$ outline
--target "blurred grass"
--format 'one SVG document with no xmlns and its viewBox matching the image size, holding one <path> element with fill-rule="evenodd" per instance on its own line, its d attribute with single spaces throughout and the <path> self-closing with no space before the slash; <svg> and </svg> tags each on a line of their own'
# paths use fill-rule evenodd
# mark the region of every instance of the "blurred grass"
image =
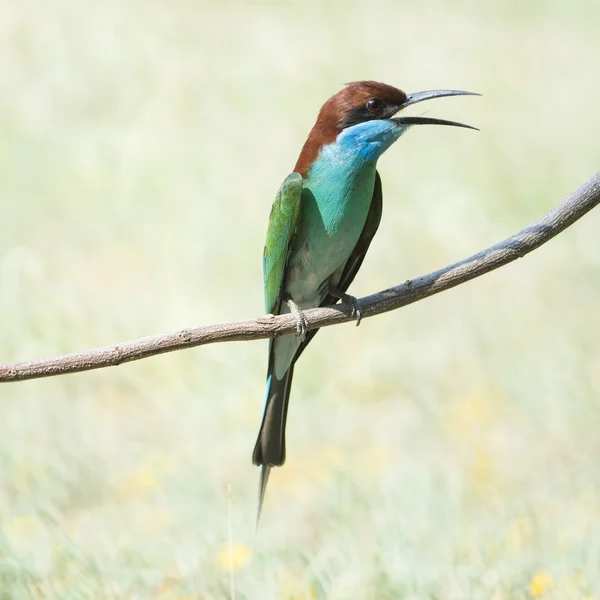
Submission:
<svg viewBox="0 0 600 600">
<path fill-rule="evenodd" d="M 448 293 L 365 322 L 358 331 L 350 326 L 324 329 L 297 369 L 288 430 L 288 465 L 273 472 L 256 554 L 249 563 L 258 474 L 249 461 L 262 407 L 267 343 L 210 346 L 92 373 L 2 386 L 0 394 L 0 598 L 158 598 L 162 600 L 228 597 L 228 482 L 232 483 L 233 560 L 238 598 L 440 598 L 600 598 L 600 346 L 600 252 L 597 242 L 600 214 L 592 214 L 525 260 Z M 599 4 L 590 1 L 369 3 L 319 2 L 207 4 L 182 0 L 82 2 L 0 2 L 0 266 L 1 362 L 38 358 L 187 326 L 262 314 L 261 254 L 270 203 L 282 179 L 290 170 L 321 103 L 345 81 L 372 77 L 412 91 L 446 86 L 480 91 L 484 98 L 438 101 L 423 110 L 480 126 L 481 134 L 425 127 L 406 136 L 380 162 L 385 198 L 384 220 L 352 292 L 363 295 L 447 264 L 503 238 L 541 215 L 596 171 L 600 160 Z"/>
</svg>

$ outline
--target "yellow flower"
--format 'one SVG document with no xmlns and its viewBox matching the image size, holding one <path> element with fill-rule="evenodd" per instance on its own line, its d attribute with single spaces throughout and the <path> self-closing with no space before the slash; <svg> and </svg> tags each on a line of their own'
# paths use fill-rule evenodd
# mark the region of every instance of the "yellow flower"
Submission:
<svg viewBox="0 0 600 600">
<path fill-rule="evenodd" d="M 518 550 L 530 544 L 533 539 L 533 531 L 531 523 L 527 518 L 522 517 L 518 518 L 512 523 L 507 535 L 507 544 L 510 549 L 514 550 Z"/>
<path fill-rule="evenodd" d="M 492 457 L 488 451 L 484 449 L 477 449 L 475 454 L 473 463 L 469 470 L 469 481 L 474 492 L 483 497 L 487 492 L 493 479 L 494 469 L 494 462 Z"/>
<path fill-rule="evenodd" d="M 42 528 L 40 521 L 37 518 L 25 515 L 17 515 L 10 520 L 8 529 L 11 536 L 17 539 L 23 540 L 24 539 L 29 539 L 37 534 Z"/>
<path fill-rule="evenodd" d="M 537 572 L 532 578 L 529 585 L 529 592 L 532 597 L 541 597 L 548 589 L 553 583 L 553 577 L 547 572 Z"/>
<path fill-rule="evenodd" d="M 282 598 L 286 600 L 315 600 L 317 596 L 316 590 L 314 586 L 301 581 L 302 580 L 289 576 L 283 580 Z"/>
<path fill-rule="evenodd" d="M 153 468 L 149 465 L 142 465 L 133 473 L 128 477 L 125 483 L 125 491 L 127 496 L 132 497 L 140 496 L 157 488 L 158 484 L 158 479 L 157 474 Z"/>
<path fill-rule="evenodd" d="M 252 551 L 249 546 L 242 544 L 235 544 L 226 547 L 217 554 L 216 559 L 221 567 L 228 570 L 231 569 L 235 571 L 246 565 L 249 561 L 251 557 Z"/>
<path fill-rule="evenodd" d="M 148 459 L 141 463 L 136 470 L 129 474 L 124 480 L 122 489 L 127 498 L 138 498 L 150 494 L 159 488 L 161 483 L 161 479 L 172 470 L 170 462 L 160 457 L 152 459 Z"/>
<path fill-rule="evenodd" d="M 20 550 L 25 550 L 37 547 L 47 538 L 47 532 L 42 521 L 36 517 L 27 515 L 16 515 L 9 520 L 6 525 L 6 534 L 13 548 Z"/>
<path fill-rule="evenodd" d="M 489 430 L 494 423 L 495 417 L 490 399 L 484 394 L 472 394 L 454 398 L 446 408 L 445 423 L 450 436 L 462 442 L 467 438 L 471 438 L 475 435 Z"/>
<path fill-rule="evenodd" d="M 202 600 L 203 596 L 193 596 L 182 592 L 179 588 L 179 578 L 175 576 L 166 575 L 159 589 L 151 596 L 157 600 Z"/>
</svg>

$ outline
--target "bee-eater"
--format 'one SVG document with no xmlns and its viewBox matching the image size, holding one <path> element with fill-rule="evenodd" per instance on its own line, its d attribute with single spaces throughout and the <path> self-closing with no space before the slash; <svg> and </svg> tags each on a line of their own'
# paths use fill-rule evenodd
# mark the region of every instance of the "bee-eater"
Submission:
<svg viewBox="0 0 600 600">
<path fill-rule="evenodd" d="M 440 97 L 477 94 L 455 90 L 434 90 L 408 94 L 392 86 L 373 81 L 359 81 L 348 84 L 324 104 L 299 156 L 293 172 L 284 181 L 272 206 L 263 258 L 265 310 L 273 315 L 291 313 L 296 316 L 298 335 L 281 336 L 270 341 L 265 404 L 262 422 L 253 454 L 253 463 L 261 466 L 257 523 L 260 515 L 270 469 L 285 463 L 285 426 L 294 365 L 317 331 L 309 331 L 302 310 L 331 304 L 340 299 L 352 304 L 358 326 L 361 318 L 361 304 L 346 292 L 361 265 L 379 224 L 382 212 L 382 184 L 376 168 L 378 158 L 412 125 L 430 124 L 475 128 L 456 122 L 420 116 L 393 116 L 406 107 L 425 100 Z"/>
</svg>

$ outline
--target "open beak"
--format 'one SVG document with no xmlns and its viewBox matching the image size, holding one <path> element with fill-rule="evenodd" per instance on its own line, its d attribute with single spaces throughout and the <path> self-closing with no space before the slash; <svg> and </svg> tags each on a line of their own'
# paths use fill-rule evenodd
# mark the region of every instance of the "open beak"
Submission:
<svg viewBox="0 0 600 600">
<path fill-rule="evenodd" d="M 480 96 L 480 94 L 471 92 L 456 90 L 429 90 L 408 94 L 407 99 L 400 108 L 401 110 L 408 106 L 427 100 L 442 97 L 468 95 Z M 460 127 L 478 130 L 476 127 L 457 122 L 434 118 L 414 116 L 403 116 L 390 119 L 399 125 L 431 124 L 438 125 L 444 125 Z"/>
</svg>

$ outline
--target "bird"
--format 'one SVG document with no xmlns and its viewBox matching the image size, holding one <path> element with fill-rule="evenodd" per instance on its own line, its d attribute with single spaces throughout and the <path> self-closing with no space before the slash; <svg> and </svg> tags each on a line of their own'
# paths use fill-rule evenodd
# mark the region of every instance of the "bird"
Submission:
<svg viewBox="0 0 600 600">
<path fill-rule="evenodd" d="M 256 534 L 271 468 L 283 465 L 286 459 L 285 428 L 294 367 L 298 359 L 318 331 L 309 329 L 303 310 L 334 304 L 339 300 L 350 304 L 358 326 L 362 317 L 362 307 L 358 299 L 346 293 L 363 261 L 381 220 L 382 210 L 382 182 L 376 167 L 380 156 L 412 126 L 430 124 L 476 129 L 463 123 L 422 116 L 395 116 L 407 107 L 426 100 L 443 97 L 480 94 L 458 90 L 432 90 L 406 94 L 401 89 L 376 81 L 368 80 L 348 83 L 323 105 L 296 162 L 293 172 L 284 180 L 272 205 L 263 257 L 264 297 L 266 314 L 292 314 L 296 320 L 296 333 L 270 339 L 265 402 L 261 425 L 252 456 L 253 464 L 260 466 L 259 496 L 255 527 Z"/>
</svg>

